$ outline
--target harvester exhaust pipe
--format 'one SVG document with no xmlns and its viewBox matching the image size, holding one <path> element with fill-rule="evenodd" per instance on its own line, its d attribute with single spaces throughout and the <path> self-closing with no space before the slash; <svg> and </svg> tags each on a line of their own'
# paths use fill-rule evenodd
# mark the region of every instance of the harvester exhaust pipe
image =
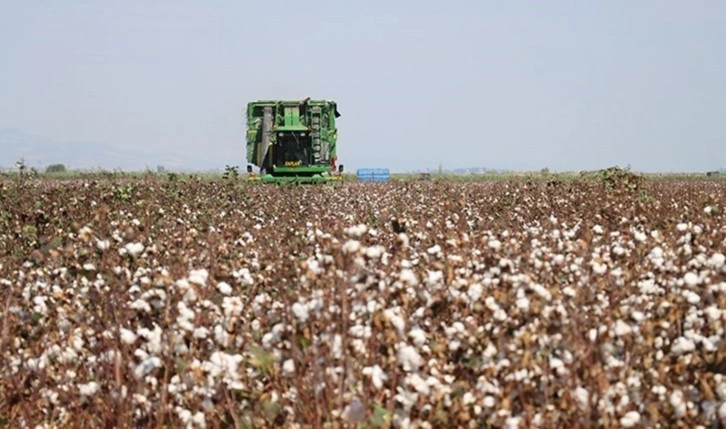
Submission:
<svg viewBox="0 0 726 429">
<path fill-rule="evenodd" d="M 260 149 L 261 157 L 259 164 L 261 167 L 261 169 L 267 170 L 267 164 L 266 160 L 268 153 L 269 144 L 270 140 L 270 135 L 272 123 L 272 106 L 265 106 L 263 110 L 263 115 L 262 134 L 261 145 Z"/>
</svg>

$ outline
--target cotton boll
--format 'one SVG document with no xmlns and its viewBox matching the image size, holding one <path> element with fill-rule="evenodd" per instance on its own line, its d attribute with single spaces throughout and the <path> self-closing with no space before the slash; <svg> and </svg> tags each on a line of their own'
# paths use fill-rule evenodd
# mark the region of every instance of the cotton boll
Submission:
<svg viewBox="0 0 726 429">
<path fill-rule="evenodd" d="M 617 320 L 614 327 L 614 331 L 617 336 L 623 336 L 628 335 L 632 332 L 632 328 L 626 323 L 621 320 Z"/>
<path fill-rule="evenodd" d="M 292 359 L 288 359 L 283 363 L 282 370 L 283 375 L 287 376 L 291 376 L 295 371 L 295 364 L 293 360 Z"/>
<path fill-rule="evenodd" d="M 356 238 L 360 237 L 367 232 L 368 228 L 365 224 L 358 224 L 358 225 L 346 228 L 343 232 L 350 237 L 352 237 Z"/>
<path fill-rule="evenodd" d="M 685 284 L 690 287 L 694 287 L 698 285 L 699 281 L 698 275 L 692 272 L 689 272 L 685 274 L 684 279 Z"/>
<path fill-rule="evenodd" d="M 142 253 L 144 249 L 144 245 L 140 243 L 129 243 L 125 245 L 123 249 L 125 252 L 133 257 L 135 257 Z"/>
<path fill-rule="evenodd" d="M 398 361 L 406 372 L 417 371 L 422 364 L 422 359 L 420 355 L 415 348 L 409 345 L 405 344 L 400 347 L 398 353 Z"/>
<path fill-rule="evenodd" d="M 400 335 L 404 335 L 405 326 L 405 322 L 403 318 L 397 314 L 397 311 L 392 309 L 386 309 L 384 312 L 385 317 L 388 319 Z"/>
<path fill-rule="evenodd" d="M 409 336 L 413 341 L 415 345 L 419 347 L 425 344 L 427 340 L 426 335 L 426 333 L 421 329 L 417 327 L 412 329 L 409 332 Z"/>
<path fill-rule="evenodd" d="M 622 427 L 628 428 L 632 427 L 636 425 L 640 422 L 640 414 L 636 411 L 630 411 L 623 416 L 620 420 L 620 423 Z"/>
<path fill-rule="evenodd" d="M 120 328 L 120 337 L 122 342 L 126 344 L 132 344 L 136 341 L 137 337 L 137 335 L 132 331 L 124 328 Z"/>
<path fill-rule="evenodd" d="M 695 343 L 691 340 L 687 338 L 683 337 L 679 337 L 672 343 L 671 348 L 671 353 L 676 356 L 678 356 L 689 353 L 695 350 Z"/>
<path fill-rule="evenodd" d="M 217 284 L 217 288 L 219 292 L 225 295 L 228 295 L 232 293 L 232 288 L 228 283 L 224 282 L 221 282 Z"/>
<path fill-rule="evenodd" d="M 298 301 L 292 305 L 292 310 L 299 323 L 304 324 L 308 320 L 309 316 L 308 308 L 305 304 Z"/>
<path fill-rule="evenodd" d="M 481 297 L 483 292 L 483 288 L 481 284 L 477 283 L 473 283 L 468 289 L 467 291 L 467 295 L 472 302 L 478 302 Z"/>
<path fill-rule="evenodd" d="M 711 256 L 708 261 L 708 265 L 717 270 L 721 269 L 725 264 L 726 266 L 726 257 L 724 254 L 720 253 L 716 253 Z"/>
<path fill-rule="evenodd" d="M 384 382 L 388 380 L 388 377 L 378 364 L 371 367 L 367 367 L 362 370 L 362 373 L 370 377 L 373 385 L 375 388 L 380 390 L 383 386 Z"/>
<path fill-rule="evenodd" d="M 98 383 L 94 381 L 84 384 L 80 384 L 78 385 L 80 393 L 83 396 L 91 396 L 95 394 L 99 391 L 100 387 Z"/>
<path fill-rule="evenodd" d="M 686 408 L 686 403 L 684 400 L 684 396 L 682 392 L 677 390 L 670 395 L 669 400 L 670 404 L 674 409 L 676 416 L 680 418 L 685 416 L 687 407 Z"/>
</svg>

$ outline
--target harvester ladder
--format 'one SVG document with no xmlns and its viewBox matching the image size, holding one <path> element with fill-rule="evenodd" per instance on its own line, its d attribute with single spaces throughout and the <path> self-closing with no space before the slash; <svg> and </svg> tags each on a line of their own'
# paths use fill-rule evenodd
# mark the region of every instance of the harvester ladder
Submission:
<svg viewBox="0 0 726 429">
<path fill-rule="evenodd" d="M 313 154 L 315 163 L 318 164 L 321 162 L 321 146 L 320 123 L 320 119 L 321 111 L 320 107 L 313 107 L 311 115 L 312 141 Z"/>
</svg>

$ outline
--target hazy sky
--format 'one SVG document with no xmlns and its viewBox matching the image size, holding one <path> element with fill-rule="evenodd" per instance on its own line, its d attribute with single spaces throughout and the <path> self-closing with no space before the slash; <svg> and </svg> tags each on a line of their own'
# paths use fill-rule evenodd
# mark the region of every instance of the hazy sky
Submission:
<svg viewBox="0 0 726 429">
<path fill-rule="evenodd" d="M 387 167 L 395 171 L 423 168 L 480 166 L 524 170 L 582 170 L 629 164 L 638 171 L 705 171 L 726 166 L 726 2 L 718 0 L 598 1 L 277 1 L 21 1 L 0 1 L 0 127 L 11 127 L 57 139 L 95 141 L 120 146 L 179 152 L 227 164 L 245 165 L 244 114 L 246 102 L 258 99 L 327 98 L 339 102 L 339 157 L 349 170 L 361 167 Z"/>
</svg>

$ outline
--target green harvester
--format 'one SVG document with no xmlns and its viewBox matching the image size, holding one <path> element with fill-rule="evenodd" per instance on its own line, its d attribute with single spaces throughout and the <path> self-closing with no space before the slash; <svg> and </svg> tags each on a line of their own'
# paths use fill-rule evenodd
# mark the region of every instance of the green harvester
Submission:
<svg viewBox="0 0 726 429">
<path fill-rule="evenodd" d="M 247 170 L 250 180 L 257 180 L 266 183 L 321 183 L 342 180 L 343 165 L 337 165 L 337 136 L 336 119 L 340 116 L 336 102 L 324 100 L 312 100 L 308 98 L 304 100 L 263 100 L 248 103 L 246 112 L 247 120 L 246 142 L 247 150 Z M 259 168 L 259 174 L 253 173 L 253 165 Z"/>
</svg>

